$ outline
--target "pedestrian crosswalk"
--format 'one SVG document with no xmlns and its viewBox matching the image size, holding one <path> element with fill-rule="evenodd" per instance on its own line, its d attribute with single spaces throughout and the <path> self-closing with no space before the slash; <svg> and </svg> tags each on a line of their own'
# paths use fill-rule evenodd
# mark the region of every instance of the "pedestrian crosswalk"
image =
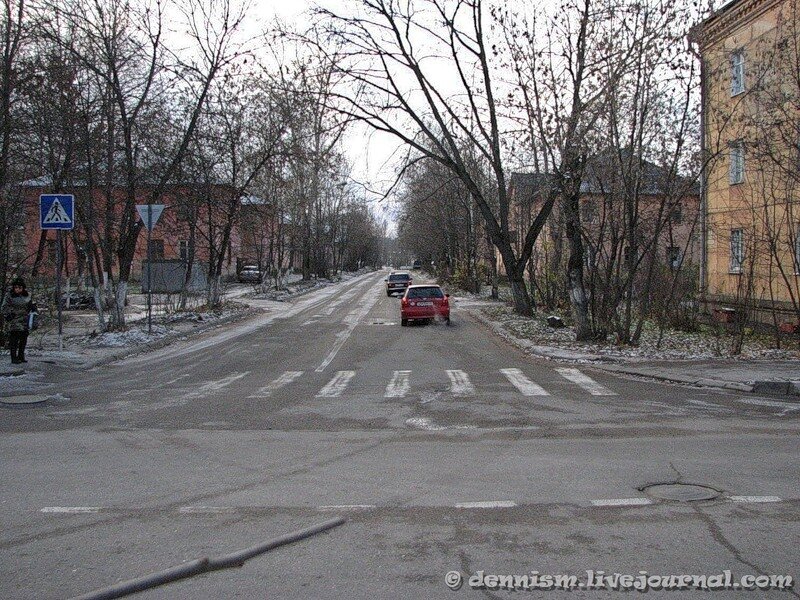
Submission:
<svg viewBox="0 0 800 600">
<path fill-rule="evenodd" d="M 534 381 L 519 368 L 503 368 L 498 371 L 518 393 L 525 397 L 550 396 L 552 391 L 564 393 L 564 385 L 568 386 L 566 393 L 580 393 L 581 390 L 593 396 L 616 396 L 616 392 L 609 389 L 576 368 L 554 368 L 559 377 L 551 378 L 543 384 Z M 264 399 L 270 397 L 283 388 L 299 381 L 304 381 L 304 376 L 318 381 L 318 374 L 301 371 L 287 371 L 247 397 L 253 399 Z M 406 398 L 413 390 L 413 370 L 395 370 L 386 384 L 383 394 L 383 398 Z M 454 397 L 475 397 L 478 392 L 468 373 L 464 370 L 450 369 L 444 371 L 449 381 L 447 392 Z M 356 370 L 337 371 L 332 378 L 326 381 L 316 394 L 317 398 L 337 398 L 342 396 L 356 376 Z M 569 386 L 574 386 L 574 391 L 569 391 Z M 548 391 L 544 385 L 554 388 Z M 373 382 L 375 377 L 369 377 Z M 485 377 L 486 372 L 480 374 Z"/>
<path fill-rule="evenodd" d="M 615 393 L 609 390 L 581 372 L 577 369 L 573 368 L 556 368 L 555 370 L 565 378 L 575 383 L 593 395 L 603 396 L 616 395 Z"/>
<path fill-rule="evenodd" d="M 525 396 L 546 396 L 550 394 L 543 388 L 526 377 L 519 368 L 508 368 L 506 369 L 501 369 L 501 373 L 503 373 L 512 385 L 517 388 L 518 391 Z"/>
<path fill-rule="evenodd" d="M 355 375 L 355 371 L 338 371 L 336 375 L 318 392 L 317 396 L 332 398 L 340 396 L 347 386 L 349 382 Z"/>
<path fill-rule="evenodd" d="M 384 396 L 388 398 L 404 397 L 408 392 L 410 388 L 410 380 L 411 370 L 402 370 L 400 371 L 394 371 L 394 374 L 386 389 Z"/>
<path fill-rule="evenodd" d="M 470 381 L 468 376 L 463 370 L 447 370 L 446 372 L 451 382 L 450 391 L 454 396 L 474 396 L 476 392 L 474 386 Z"/>
</svg>

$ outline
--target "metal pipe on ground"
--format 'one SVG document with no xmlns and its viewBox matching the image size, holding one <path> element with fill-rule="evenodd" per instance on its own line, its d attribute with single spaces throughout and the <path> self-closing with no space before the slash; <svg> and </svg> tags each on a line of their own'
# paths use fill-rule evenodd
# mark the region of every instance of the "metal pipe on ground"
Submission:
<svg viewBox="0 0 800 600">
<path fill-rule="evenodd" d="M 345 518 L 337 517 L 307 528 L 295 531 L 258 545 L 215 558 L 201 558 L 161 571 L 123 582 L 73 598 L 72 600 L 107 600 L 124 597 L 136 593 L 183 579 L 212 571 L 241 566 L 249 559 L 281 546 L 296 542 L 336 527 L 345 523 Z"/>
</svg>

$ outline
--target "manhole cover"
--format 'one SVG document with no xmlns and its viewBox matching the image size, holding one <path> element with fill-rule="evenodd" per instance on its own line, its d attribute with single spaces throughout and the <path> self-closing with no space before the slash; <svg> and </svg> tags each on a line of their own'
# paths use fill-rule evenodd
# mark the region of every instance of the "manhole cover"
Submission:
<svg viewBox="0 0 800 600">
<path fill-rule="evenodd" d="M 44 395 L 19 395 L 17 396 L 4 397 L 0 398 L 0 403 L 8 405 L 18 405 L 20 406 L 38 404 L 45 402 L 48 397 Z"/>
<path fill-rule="evenodd" d="M 710 500 L 719 496 L 720 492 L 712 488 L 706 486 L 690 484 L 671 483 L 673 484 L 657 484 L 645 487 L 642 491 L 652 496 L 660 499 L 683 502 Z"/>
</svg>

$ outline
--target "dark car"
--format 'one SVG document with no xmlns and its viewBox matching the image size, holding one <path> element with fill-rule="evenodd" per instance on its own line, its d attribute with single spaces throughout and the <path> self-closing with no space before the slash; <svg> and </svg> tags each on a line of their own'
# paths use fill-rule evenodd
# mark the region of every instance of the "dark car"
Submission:
<svg viewBox="0 0 800 600">
<path fill-rule="evenodd" d="M 415 260 L 413 263 L 412 268 L 415 270 L 417 270 L 422 268 L 422 264 L 421 260 Z"/>
<path fill-rule="evenodd" d="M 93 294 L 86 293 L 70 292 L 69 294 L 65 293 L 62 293 L 61 302 L 61 309 L 84 310 L 95 309 L 95 299 Z"/>
<path fill-rule="evenodd" d="M 391 296 L 396 293 L 405 293 L 405 291 L 412 282 L 412 276 L 407 272 L 392 272 L 385 280 L 387 284 L 387 296 Z"/>
<path fill-rule="evenodd" d="M 241 283 L 261 283 L 262 279 L 262 274 L 258 266 L 254 265 L 247 265 L 243 267 L 238 276 L 238 281 Z"/>
</svg>

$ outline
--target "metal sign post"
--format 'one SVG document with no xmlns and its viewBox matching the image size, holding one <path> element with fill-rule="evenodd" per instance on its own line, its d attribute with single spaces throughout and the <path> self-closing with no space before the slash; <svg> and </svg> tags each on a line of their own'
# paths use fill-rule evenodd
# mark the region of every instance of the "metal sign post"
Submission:
<svg viewBox="0 0 800 600">
<path fill-rule="evenodd" d="M 40 199 L 40 227 L 44 230 L 56 229 L 56 296 L 58 324 L 59 351 L 63 350 L 63 330 L 61 284 L 61 274 L 63 266 L 62 241 L 61 230 L 72 230 L 74 226 L 74 196 L 70 194 L 41 194 Z"/>
<path fill-rule="evenodd" d="M 148 204 L 146 205 L 136 205 L 137 211 L 147 230 L 147 308 L 148 334 L 152 333 L 152 260 L 151 237 L 151 232 L 162 214 L 165 205 L 161 204 Z"/>
<path fill-rule="evenodd" d="M 152 219 L 152 211 L 148 205 L 147 217 L 148 217 L 146 225 L 147 229 L 147 274 L 147 284 L 148 288 L 147 301 L 147 310 L 148 334 L 152 334 L 152 254 L 151 241 Z"/>
<path fill-rule="evenodd" d="M 59 228 L 56 233 L 56 255 L 56 289 L 57 305 L 58 329 L 59 351 L 63 351 L 63 329 L 62 310 L 61 287 L 62 257 L 62 238 L 61 231 Z"/>
</svg>

